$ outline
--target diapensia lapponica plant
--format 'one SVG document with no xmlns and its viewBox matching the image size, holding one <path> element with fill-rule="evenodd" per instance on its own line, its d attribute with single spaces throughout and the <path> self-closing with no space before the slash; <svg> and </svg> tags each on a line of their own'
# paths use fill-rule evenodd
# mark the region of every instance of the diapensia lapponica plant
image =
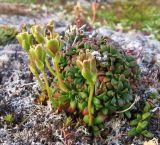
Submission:
<svg viewBox="0 0 160 145">
<path fill-rule="evenodd" d="M 81 28 L 76 28 L 76 26 L 72 26 L 66 31 L 65 35 L 62 39 L 60 35 L 54 32 L 54 25 L 52 21 L 42 28 L 38 25 L 32 26 L 29 32 L 22 32 L 17 35 L 17 38 L 20 44 L 25 50 L 29 57 L 29 68 L 36 78 L 42 88 L 42 90 L 47 92 L 47 95 L 52 104 L 53 108 L 59 111 L 63 110 L 70 113 L 79 115 L 79 117 L 83 118 L 84 123 L 93 129 L 94 134 L 97 134 L 108 117 L 118 112 L 122 115 L 130 116 L 129 107 L 134 103 L 134 97 L 132 90 L 136 87 L 139 77 L 139 68 L 135 60 L 132 56 L 127 55 L 122 51 L 108 44 L 107 37 L 98 38 L 85 35 Z M 47 79 L 48 70 L 52 76 L 52 81 Z M 39 78 L 41 72 L 43 78 Z"/>
</svg>

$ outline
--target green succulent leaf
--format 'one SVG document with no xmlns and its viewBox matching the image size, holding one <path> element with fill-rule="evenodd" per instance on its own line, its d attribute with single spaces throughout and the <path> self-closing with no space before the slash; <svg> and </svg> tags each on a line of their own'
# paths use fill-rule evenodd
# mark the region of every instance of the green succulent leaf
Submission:
<svg viewBox="0 0 160 145">
<path fill-rule="evenodd" d="M 124 81 L 125 79 L 125 75 L 123 74 L 122 73 L 119 77 L 120 82 L 121 81 Z"/>
<path fill-rule="evenodd" d="M 106 74 L 106 76 L 112 76 L 113 75 L 112 71 L 108 71 Z"/>
<path fill-rule="evenodd" d="M 104 123 L 104 121 L 106 117 L 105 115 L 98 115 L 94 120 L 94 124 L 101 124 L 103 121 Z"/>
<path fill-rule="evenodd" d="M 90 123 L 89 122 L 89 116 L 87 115 L 85 115 L 83 119 L 83 120 L 85 123 L 86 124 Z"/>
<path fill-rule="evenodd" d="M 123 84 L 120 80 L 118 83 L 118 90 L 122 90 L 123 88 Z"/>
<path fill-rule="evenodd" d="M 100 95 L 96 96 L 97 98 L 102 99 L 105 95 L 106 97 L 106 92 L 101 93 Z"/>
<path fill-rule="evenodd" d="M 136 136 L 137 135 L 137 131 L 136 128 L 131 128 L 133 129 L 129 130 L 128 135 L 131 136 Z"/>
<path fill-rule="evenodd" d="M 141 132 L 145 129 L 138 127 L 137 126 L 136 131 L 138 135 L 142 133 Z"/>
<path fill-rule="evenodd" d="M 93 103 L 96 107 L 97 106 L 101 104 L 99 99 L 94 97 L 93 99 Z"/>
<path fill-rule="evenodd" d="M 136 126 L 138 123 L 138 121 L 139 120 L 135 119 L 131 121 L 130 124 L 132 126 Z"/>
<path fill-rule="evenodd" d="M 128 91 L 128 88 L 126 88 L 121 92 L 124 93 L 128 93 L 129 89 Z"/>
<path fill-rule="evenodd" d="M 114 56 L 116 56 L 117 52 L 118 53 L 117 49 L 110 47 L 110 53 Z"/>
<path fill-rule="evenodd" d="M 108 108 L 109 108 L 109 107 L 111 103 L 111 101 L 107 101 L 105 104 L 105 107 Z"/>
<path fill-rule="evenodd" d="M 116 102 L 116 98 L 114 96 L 111 101 L 112 104 L 115 104 Z"/>
<path fill-rule="evenodd" d="M 95 105 L 95 109 L 98 110 L 99 110 L 103 107 L 100 103 L 99 105 Z"/>
<path fill-rule="evenodd" d="M 83 109 L 83 104 L 79 102 L 78 103 L 78 108 L 81 112 Z"/>
<path fill-rule="evenodd" d="M 148 113 L 144 113 L 142 116 L 142 120 L 144 120 L 148 119 L 151 115 L 151 113 L 147 112 Z"/>
<path fill-rule="evenodd" d="M 114 85 L 118 84 L 118 81 L 114 78 L 111 79 L 111 83 L 114 87 Z"/>
<path fill-rule="evenodd" d="M 111 90 L 107 92 L 107 95 L 110 96 L 114 96 L 115 93 Z"/>
<path fill-rule="evenodd" d="M 135 60 L 132 56 L 128 55 L 124 56 L 126 57 L 126 59 L 128 62 L 135 61 Z"/>
<path fill-rule="evenodd" d="M 126 70 L 123 71 L 123 74 L 126 76 L 128 76 L 130 72 L 127 68 Z"/>
<path fill-rule="evenodd" d="M 22 48 L 23 48 L 28 52 L 30 48 L 30 44 L 26 41 L 23 40 L 22 43 Z"/>
<path fill-rule="evenodd" d="M 124 101 L 123 99 L 119 98 L 117 99 L 119 106 L 123 106 L 125 102 Z"/>
<path fill-rule="evenodd" d="M 142 117 L 141 117 L 140 113 L 139 115 L 138 113 L 136 117 L 138 121 L 140 121 Z"/>
<path fill-rule="evenodd" d="M 141 121 L 140 123 L 139 121 L 137 128 L 141 129 L 145 129 L 147 127 L 148 123 L 148 121 Z"/>
<path fill-rule="evenodd" d="M 108 101 L 110 97 L 106 95 L 104 95 L 103 98 L 104 101 Z"/>
<path fill-rule="evenodd" d="M 148 138 L 153 138 L 154 136 L 155 135 L 150 132 L 146 130 L 145 130 L 141 132 L 142 135 Z"/>
<path fill-rule="evenodd" d="M 147 102 L 145 102 L 145 106 L 143 110 L 144 113 L 146 113 L 150 111 L 151 107 L 149 103 Z"/>
<path fill-rule="evenodd" d="M 88 97 L 88 94 L 85 92 L 80 92 L 78 93 L 80 96 L 81 97 L 84 99 Z"/>
</svg>

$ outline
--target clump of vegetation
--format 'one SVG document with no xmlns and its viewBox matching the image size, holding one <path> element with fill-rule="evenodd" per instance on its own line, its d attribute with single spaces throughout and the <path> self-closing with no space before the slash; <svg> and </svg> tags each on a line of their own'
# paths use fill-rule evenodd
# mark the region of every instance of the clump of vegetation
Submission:
<svg viewBox="0 0 160 145">
<path fill-rule="evenodd" d="M 4 120 L 8 123 L 12 123 L 14 120 L 14 118 L 12 114 L 8 114 L 4 116 Z"/>
<path fill-rule="evenodd" d="M 97 37 L 90 38 L 82 33 L 82 30 L 77 28 L 76 26 L 72 26 L 67 30 L 64 38 L 62 40 L 58 33 L 54 33 L 54 25 L 52 21 L 43 29 L 39 25 L 31 26 L 30 32 L 23 32 L 17 35 L 18 41 L 28 54 L 29 58 L 29 67 L 31 71 L 37 79 L 43 90 L 47 92 L 47 96 L 52 103 L 53 108 L 59 111 L 63 110 L 71 114 L 75 114 L 83 119 L 84 123 L 92 129 L 95 135 L 98 134 L 106 119 L 116 113 L 124 114 L 130 117 L 129 109 L 134 101 L 133 89 L 135 89 L 138 83 L 140 71 L 135 59 L 131 56 L 127 55 L 122 51 L 109 45 L 106 37 L 100 38 L 95 38 Z M 53 76 L 53 82 L 49 81 L 46 68 Z M 39 78 L 40 72 L 44 79 Z"/>
<path fill-rule="evenodd" d="M 160 39 L 159 31 L 160 23 L 159 7 L 159 3 L 158 1 L 154 1 L 154 3 L 150 0 L 146 1 L 144 0 L 138 1 L 140 0 L 136 0 L 132 1 L 127 1 L 123 2 L 119 1 L 108 4 L 104 4 L 104 2 L 97 10 L 97 21 L 105 22 L 108 26 L 112 28 L 116 28 L 116 25 L 120 23 L 121 24 L 124 31 L 126 31 L 134 29 L 149 33 L 155 34 L 156 38 L 159 39 Z"/>
<path fill-rule="evenodd" d="M 0 45 L 6 45 L 6 44 L 11 42 L 15 40 L 16 38 L 17 33 L 18 33 L 16 29 L 8 26 L 0 26 Z"/>
<path fill-rule="evenodd" d="M 131 127 L 132 125 L 133 127 L 128 133 L 129 136 L 142 135 L 146 137 L 151 138 L 154 136 L 152 133 L 147 130 L 149 120 L 151 116 L 151 105 L 147 102 L 146 102 L 142 113 L 141 114 L 137 114 L 136 117 L 136 119 L 135 119 L 130 122 Z"/>
</svg>

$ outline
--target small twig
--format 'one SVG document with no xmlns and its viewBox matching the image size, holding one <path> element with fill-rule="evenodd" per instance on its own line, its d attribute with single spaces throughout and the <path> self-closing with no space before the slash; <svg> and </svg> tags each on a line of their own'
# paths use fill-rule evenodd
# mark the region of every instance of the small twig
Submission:
<svg viewBox="0 0 160 145">
<path fill-rule="evenodd" d="M 150 111 L 152 112 L 156 112 L 157 110 L 160 111 L 160 107 L 155 107 L 155 108 Z"/>
<path fill-rule="evenodd" d="M 83 30 L 86 26 L 86 24 L 82 25 L 79 29 L 79 30 Z"/>
<path fill-rule="evenodd" d="M 22 54 L 26 55 L 26 53 L 22 51 L 19 51 L 17 52 L 13 50 L 2 50 L 0 53 L 0 55 L 7 54 L 13 54 L 17 53 L 18 54 Z"/>
<path fill-rule="evenodd" d="M 78 37 L 79 36 L 76 36 L 72 44 L 72 46 L 74 46 Z"/>
<path fill-rule="evenodd" d="M 132 108 L 135 104 L 137 102 L 139 102 L 137 101 L 141 98 L 137 96 L 136 96 L 134 101 L 130 106 L 130 107 L 124 110 L 120 111 L 116 111 L 116 113 L 122 113 L 126 112 Z"/>
<path fill-rule="evenodd" d="M 19 87 L 21 87 L 28 86 L 36 84 L 36 82 L 31 82 L 33 83 L 27 83 Z"/>
</svg>

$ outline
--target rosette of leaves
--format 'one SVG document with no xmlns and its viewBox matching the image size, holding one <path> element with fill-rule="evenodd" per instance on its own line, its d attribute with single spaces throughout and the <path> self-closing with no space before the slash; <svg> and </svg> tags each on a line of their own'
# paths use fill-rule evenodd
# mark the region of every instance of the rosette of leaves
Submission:
<svg viewBox="0 0 160 145">
<path fill-rule="evenodd" d="M 141 114 L 137 114 L 135 119 L 130 122 L 130 124 L 132 127 L 132 128 L 128 133 L 129 137 L 130 136 L 142 135 L 148 138 L 152 138 L 154 136 L 151 132 L 150 133 L 147 129 L 149 122 L 149 120 L 151 116 L 151 105 L 147 102 L 146 102 L 142 113 Z"/>
<path fill-rule="evenodd" d="M 95 134 L 99 132 L 99 128 L 111 114 L 115 113 L 119 111 L 127 109 L 133 103 L 134 99 L 132 92 L 133 89 L 137 86 L 139 78 L 140 71 L 135 59 L 133 57 L 126 54 L 116 48 L 111 47 L 104 38 L 98 39 L 92 38 L 88 38 L 87 39 L 85 35 L 83 40 L 83 38 L 74 45 L 69 47 L 63 52 L 60 63 L 61 68 L 61 72 L 63 75 L 65 83 L 72 92 L 71 95 L 64 95 L 60 90 L 59 98 L 62 98 L 63 101 L 58 100 L 60 106 L 68 110 L 67 108 L 72 108 L 72 112 L 82 115 L 85 123 L 89 125 L 89 110 L 91 110 L 92 115 L 93 119 L 92 124 L 93 129 L 95 132 Z M 76 63 L 79 59 L 83 60 L 87 59 L 88 56 L 85 55 L 88 51 L 96 61 L 96 75 L 94 83 L 94 87 L 95 87 L 93 95 L 91 108 L 88 107 L 89 96 L 90 92 L 90 84 L 88 78 L 91 80 L 93 79 L 89 75 L 94 76 L 90 70 L 89 71 L 90 66 L 86 64 L 83 71 L 82 66 Z M 121 114 L 121 116 L 124 115 L 130 118 L 132 114 L 128 111 Z M 87 70 L 88 76 L 84 75 L 84 70 Z M 65 99 L 67 103 L 62 103 Z M 98 56 L 93 54 L 98 53 Z M 93 67 L 95 64 L 92 64 Z M 64 106 L 61 104 L 65 104 Z"/>
</svg>

